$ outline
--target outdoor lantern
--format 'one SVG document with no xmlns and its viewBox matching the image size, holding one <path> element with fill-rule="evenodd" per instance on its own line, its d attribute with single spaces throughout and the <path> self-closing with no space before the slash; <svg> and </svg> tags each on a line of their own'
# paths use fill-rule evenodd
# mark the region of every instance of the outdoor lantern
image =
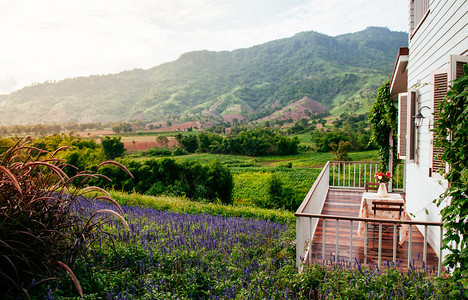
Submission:
<svg viewBox="0 0 468 300">
<path fill-rule="evenodd" d="M 414 117 L 414 123 L 416 127 L 417 128 L 419 129 L 421 127 L 423 123 L 423 119 L 425 118 L 423 114 L 422 115 L 422 111 L 425 107 L 426 108 L 430 110 L 430 107 L 428 106 L 422 106 L 419 110 L 418 115 L 417 113 Z"/>
</svg>

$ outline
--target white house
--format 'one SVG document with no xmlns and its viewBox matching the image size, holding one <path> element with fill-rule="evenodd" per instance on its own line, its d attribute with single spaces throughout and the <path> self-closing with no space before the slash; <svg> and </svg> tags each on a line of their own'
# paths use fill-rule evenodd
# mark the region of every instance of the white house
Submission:
<svg viewBox="0 0 468 300">
<path fill-rule="evenodd" d="M 391 95 L 398 104 L 399 117 L 398 148 L 399 157 L 405 160 L 406 166 L 405 190 L 406 196 L 406 208 L 409 213 L 413 214 L 415 219 L 429 221 L 440 221 L 440 210 L 432 201 L 440 196 L 444 191 L 446 183 L 437 170 L 447 167 L 436 156 L 441 151 L 433 146 L 433 135 L 432 131 L 434 120 L 437 116 L 437 105 L 444 97 L 450 87 L 451 81 L 463 75 L 463 64 L 468 63 L 468 0 L 409 0 L 409 47 L 400 49 L 391 80 Z M 440 248 L 440 231 L 432 227 L 427 234 L 428 241 L 434 249 Z"/>
<path fill-rule="evenodd" d="M 351 263 L 355 259 L 381 267 L 381 261 L 401 259 L 402 263 L 409 267 L 413 262 L 412 258 L 422 252 L 422 262 L 428 266 L 437 260 L 437 271 L 441 273 L 441 262 L 444 255 L 441 251 L 441 220 L 440 209 L 433 203 L 445 190 L 447 183 L 438 171 L 446 167 L 437 156 L 440 150 L 433 146 L 433 125 L 438 103 L 442 101 L 448 90 L 452 81 L 462 75 L 463 65 L 468 63 L 468 0 L 408 0 L 409 8 L 409 46 L 399 50 L 390 84 L 391 94 L 399 110 L 398 154 L 404 161 L 404 165 L 397 165 L 393 177 L 393 193 L 404 193 L 406 211 L 413 216 L 411 220 L 377 220 L 362 216 L 359 208 L 363 204 L 365 185 L 373 180 L 373 175 L 379 166 L 379 162 L 345 162 L 331 161 L 326 164 L 296 213 L 296 264 L 299 268 L 304 264 L 333 257 L 347 258 Z M 366 229 L 368 223 L 379 223 L 379 235 L 367 233 L 360 237 L 356 223 L 362 223 Z M 400 223 L 410 226 L 408 242 L 402 239 L 399 246 L 396 231 Z M 382 244 L 381 241 L 390 237 L 382 234 L 382 223 L 393 223 L 393 236 Z M 378 247 L 370 246 L 369 240 L 378 241 Z M 417 226 L 417 230 L 413 230 L 411 226 Z"/>
</svg>

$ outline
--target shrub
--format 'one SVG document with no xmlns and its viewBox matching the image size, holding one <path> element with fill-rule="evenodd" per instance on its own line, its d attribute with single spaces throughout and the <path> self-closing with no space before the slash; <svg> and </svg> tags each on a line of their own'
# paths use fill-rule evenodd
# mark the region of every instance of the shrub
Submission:
<svg viewBox="0 0 468 300">
<path fill-rule="evenodd" d="M 28 295 L 28 290 L 64 270 L 71 276 L 80 294 L 80 286 L 71 269 L 77 257 L 84 255 L 88 246 L 92 244 L 99 232 L 99 228 L 105 219 L 97 218 L 97 214 L 105 213 L 114 215 L 123 220 L 121 207 L 108 195 L 95 198 L 112 202 L 120 212 L 120 214 L 112 210 L 99 210 L 87 215 L 76 214 L 72 213 L 72 209 L 80 195 L 72 184 L 82 184 L 95 175 L 88 172 L 80 172 L 70 178 L 64 173 L 63 169 L 66 165 L 63 161 L 54 157 L 63 147 L 52 153 L 36 148 L 17 144 L 5 152 L 0 159 L 0 294 L 7 298 L 15 298 L 23 294 Z M 101 189 L 93 187 L 87 187 L 82 193 Z"/>
<path fill-rule="evenodd" d="M 122 162 L 135 175 L 135 180 L 131 180 L 126 173 L 122 170 L 113 166 L 104 168 L 100 171 L 102 175 L 113 180 L 110 182 L 101 177 L 95 184 L 105 188 L 112 188 L 128 192 L 134 191 L 150 195 L 165 194 L 179 196 L 186 196 L 192 199 L 199 200 L 204 199 L 210 201 L 220 201 L 227 204 L 232 203 L 232 198 L 233 180 L 229 169 L 217 161 L 213 161 L 206 166 L 194 161 L 186 161 L 178 162 L 172 159 L 166 158 L 160 159 L 151 159 L 143 162 L 129 161 L 127 160 Z"/>
<path fill-rule="evenodd" d="M 104 140 L 103 139 L 101 143 L 105 154 L 108 159 L 113 159 L 119 157 L 123 155 L 125 151 L 124 144 L 125 143 L 121 142 L 121 136 L 112 138 L 106 136 Z"/>
<path fill-rule="evenodd" d="M 185 149 L 178 147 L 177 147 L 173 149 L 167 147 L 161 148 L 157 147 L 153 147 L 144 152 L 143 153 L 144 156 L 148 156 L 152 157 L 157 156 L 179 156 L 188 154 L 188 153 Z"/>
</svg>

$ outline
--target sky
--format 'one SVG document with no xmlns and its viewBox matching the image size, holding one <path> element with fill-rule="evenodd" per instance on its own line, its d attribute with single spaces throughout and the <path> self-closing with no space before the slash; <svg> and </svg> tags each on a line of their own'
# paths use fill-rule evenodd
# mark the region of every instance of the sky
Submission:
<svg viewBox="0 0 468 300">
<path fill-rule="evenodd" d="M 39 0 L 0 0 L 0 94 L 6 94 L 26 86 L 47 81 L 54 81 L 82 76 L 110 74 L 137 68 L 149 69 L 162 63 L 176 60 L 182 53 L 198 50 L 223 51 L 249 47 L 280 38 L 286 38 L 303 31 L 314 31 L 333 36 L 362 30 L 370 26 L 383 26 L 395 31 L 408 31 L 408 0 Z"/>
</svg>

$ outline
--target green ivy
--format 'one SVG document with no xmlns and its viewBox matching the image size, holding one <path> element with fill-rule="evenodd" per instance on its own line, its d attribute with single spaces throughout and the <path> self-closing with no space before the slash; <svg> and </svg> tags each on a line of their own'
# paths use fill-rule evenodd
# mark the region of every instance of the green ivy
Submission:
<svg viewBox="0 0 468 300">
<path fill-rule="evenodd" d="M 379 156 L 381 163 L 381 171 L 388 171 L 388 164 L 390 155 L 390 151 L 393 151 L 394 166 L 397 160 L 396 146 L 397 138 L 396 131 L 397 133 L 397 111 L 390 96 L 390 84 L 388 80 L 379 88 L 376 101 L 371 108 L 369 115 L 369 120 L 372 126 L 371 137 L 371 142 L 375 142 L 379 150 Z M 393 149 L 390 145 L 390 138 L 391 134 L 394 142 Z"/>
<path fill-rule="evenodd" d="M 468 153 L 468 74 L 468 65 L 464 65 L 464 69 L 465 75 L 454 81 L 450 90 L 447 94 L 444 101 L 439 105 L 440 113 L 440 117 L 435 123 L 434 129 L 435 135 L 435 145 L 443 148 L 442 160 L 446 162 L 450 165 L 449 171 L 445 174 L 445 178 L 448 182 L 448 187 L 444 193 L 435 201 L 439 207 L 442 204 L 446 205 L 441 211 L 443 227 L 447 231 L 443 242 L 443 248 L 447 249 L 451 252 L 446 258 L 444 264 L 455 269 L 454 276 L 467 290 L 468 286 L 468 175 L 467 157 Z"/>
</svg>

